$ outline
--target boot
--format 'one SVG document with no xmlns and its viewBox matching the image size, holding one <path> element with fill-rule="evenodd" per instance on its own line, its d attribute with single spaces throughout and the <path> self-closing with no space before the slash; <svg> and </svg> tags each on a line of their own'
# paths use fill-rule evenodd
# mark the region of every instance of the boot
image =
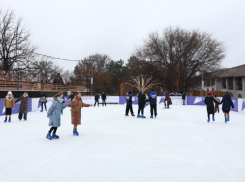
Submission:
<svg viewBox="0 0 245 182">
<path fill-rule="evenodd" d="M 49 132 L 48 133 L 46 137 L 47 139 L 52 140 L 52 138 Z"/>
<path fill-rule="evenodd" d="M 59 139 L 59 136 L 54 133 L 52 135 L 53 140 L 54 139 Z"/>
</svg>

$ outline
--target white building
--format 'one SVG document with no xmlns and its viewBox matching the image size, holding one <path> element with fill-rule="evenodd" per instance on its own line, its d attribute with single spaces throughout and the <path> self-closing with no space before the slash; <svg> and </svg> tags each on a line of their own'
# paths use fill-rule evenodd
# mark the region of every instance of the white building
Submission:
<svg viewBox="0 0 245 182">
<path fill-rule="evenodd" d="M 232 92 L 233 96 L 234 97 L 245 98 L 245 65 L 241 65 L 241 66 L 234 67 L 229 69 L 224 69 L 213 73 L 212 79 L 206 80 L 204 82 L 204 90 L 209 91 L 217 91 Z"/>
</svg>

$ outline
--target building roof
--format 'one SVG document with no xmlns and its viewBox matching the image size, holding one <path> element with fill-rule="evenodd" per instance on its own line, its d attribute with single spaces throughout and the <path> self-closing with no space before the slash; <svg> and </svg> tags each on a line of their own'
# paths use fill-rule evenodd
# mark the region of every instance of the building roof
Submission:
<svg viewBox="0 0 245 182">
<path fill-rule="evenodd" d="M 242 65 L 235 67 L 227 69 L 220 70 L 219 75 L 218 77 L 222 78 L 231 77 L 245 77 L 245 64 L 243 65 Z"/>
</svg>

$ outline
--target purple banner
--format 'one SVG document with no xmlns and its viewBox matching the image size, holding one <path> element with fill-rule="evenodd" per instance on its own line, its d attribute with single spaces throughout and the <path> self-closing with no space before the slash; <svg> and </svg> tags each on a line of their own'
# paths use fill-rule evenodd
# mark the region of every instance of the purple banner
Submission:
<svg viewBox="0 0 245 182">
<path fill-rule="evenodd" d="M 5 108 L 3 106 L 4 99 L 0 99 L 0 116 L 5 115 L 6 111 L 5 113 Z M 15 114 L 19 113 L 19 109 L 21 101 L 19 101 L 19 102 L 15 104 L 15 108 L 13 109 L 12 110 L 12 114 Z M 29 112 L 32 111 L 32 101 L 33 100 L 29 99 L 28 104 L 28 110 Z M 16 98 L 15 101 L 17 100 Z"/>
</svg>

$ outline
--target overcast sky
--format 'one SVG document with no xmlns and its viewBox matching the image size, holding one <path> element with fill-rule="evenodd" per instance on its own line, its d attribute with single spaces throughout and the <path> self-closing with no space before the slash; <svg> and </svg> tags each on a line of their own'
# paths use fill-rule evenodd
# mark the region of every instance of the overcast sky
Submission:
<svg viewBox="0 0 245 182">
<path fill-rule="evenodd" d="M 149 33 L 157 31 L 161 32 L 165 28 L 171 26 L 179 26 L 188 30 L 197 29 L 211 33 L 220 41 L 224 41 L 227 48 L 227 56 L 223 63 L 223 67 L 230 67 L 245 64 L 245 25 L 244 21 L 245 15 L 245 0 L 120 0 L 22 0 L 1 0 L 0 5 L 5 8 L 9 7 L 16 10 L 16 14 L 24 16 L 24 21 L 29 27 L 33 36 L 32 37 L 33 42 L 37 44 L 39 48 L 39 53 L 46 54 L 54 57 L 77 60 L 81 59 L 95 53 L 106 54 L 110 56 L 112 60 L 117 60 L 121 59 L 127 61 L 134 49 L 143 44 L 143 40 L 147 37 Z M 62 67 L 66 69 L 73 70 L 77 62 L 55 61 Z"/>
</svg>

